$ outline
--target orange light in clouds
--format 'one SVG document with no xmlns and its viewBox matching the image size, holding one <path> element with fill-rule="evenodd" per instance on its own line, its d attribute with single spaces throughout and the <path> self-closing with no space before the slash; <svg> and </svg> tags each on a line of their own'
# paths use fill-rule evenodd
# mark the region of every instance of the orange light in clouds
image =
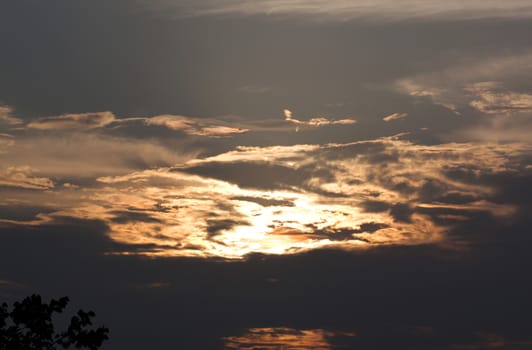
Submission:
<svg viewBox="0 0 532 350">
<path fill-rule="evenodd" d="M 410 223 L 396 223 L 388 213 L 365 213 L 356 207 L 357 202 L 321 204 L 323 198 L 314 194 L 283 191 L 271 192 L 241 189 L 219 181 L 209 180 L 208 197 L 198 184 L 186 198 L 161 200 L 169 191 L 142 190 L 136 199 L 132 193 L 125 193 L 123 198 L 113 190 L 112 200 L 115 211 L 130 211 L 134 206 L 142 213 L 150 215 L 152 221 L 139 221 L 115 222 L 109 219 L 110 235 L 114 240 L 128 244 L 158 244 L 161 248 L 146 255 L 167 256 L 221 257 L 231 259 L 240 259 L 251 253 L 276 254 L 293 254 L 321 248 L 362 249 L 377 244 L 416 244 L 439 241 L 443 231 L 423 215 L 414 215 Z M 367 222 L 379 222 L 384 226 L 371 233 L 360 233 L 338 237 L 335 231 L 355 231 Z M 254 202 L 235 198 L 276 198 L 290 203 L 264 206 Z M 209 221 L 214 221 L 219 217 L 221 222 L 231 218 L 231 224 L 214 233 L 209 233 Z M 166 209 L 157 211 L 152 209 L 157 203 Z M 224 205 L 232 210 L 220 210 Z M 181 188 L 180 193 L 188 190 Z"/>
<path fill-rule="evenodd" d="M 39 214 L 29 221 L 0 220 L 9 224 L 46 225 L 65 217 L 103 221 L 107 225 L 109 238 L 124 244 L 125 251 L 111 253 L 169 257 L 189 257 L 241 259 L 250 254 L 294 254 L 322 248 L 338 248 L 346 250 L 364 249 L 385 245 L 414 245 L 432 243 L 453 246 L 446 239 L 446 231 L 456 222 L 462 222 L 475 212 L 486 212 L 497 218 L 505 219 L 515 214 L 515 208 L 508 204 L 492 202 L 495 188 L 448 175 L 454 169 L 470 169 L 471 175 L 518 172 L 520 164 L 510 160 L 529 149 L 518 145 L 498 145 L 452 144 L 433 146 L 423 146 L 395 140 L 382 140 L 348 144 L 259 147 L 244 147 L 206 159 L 197 159 L 175 167 L 146 170 L 119 176 L 99 177 L 97 186 L 86 188 L 78 186 L 58 186 L 46 192 L 36 192 L 40 197 L 27 197 L 27 192 L 18 192 L 19 203 L 49 203 L 55 210 Z M 240 164 L 255 165 L 259 168 L 265 164 L 301 173 L 301 183 L 282 183 L 282 178 L 264 179 L 270 187 L 261 184 L 260 188 L 248 187 L 238 182 L 238 178 L 225 180 L 191 174 L 186 167 L 197 167 L 203 164 L 213 168 L 229 165 L 236 170 Z M 463 203 L 446 202 L 446 197 L 462 199 Z M 427 197 L 425 187 L 434 192 Z"/>
<path fill-rule="evenodd" d="M 281 350 L 325 350 L 332 349 L 329 339 L 336 336 L 355 336 L 355 333 L 334 332 L 321 329 L 300 330 L 282 327 L 275 328 L 249 328 L 246 333 L 240 336 L 229 336 L 224 338 L 224 349 L 252 350 L 256 349 Z"/>
</svg>

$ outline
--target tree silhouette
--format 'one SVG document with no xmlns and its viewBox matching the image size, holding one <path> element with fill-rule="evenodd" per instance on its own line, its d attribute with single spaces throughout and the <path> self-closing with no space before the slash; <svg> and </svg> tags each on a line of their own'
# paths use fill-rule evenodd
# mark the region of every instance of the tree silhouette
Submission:
<svg viewBox="0 0 532 350">
<path fill-rule="evenodd" d="M 6 303 L 0 304 L 0 350 L 44 350 L 67 349 L 71 347 L 97 350 L 108 337 L 109 329 L 105 327 L 92 328 L 92 318 L 96 314 L 91 311 L 87 312 L 80 310 L 71 319 L 68 328 L 61 332 L 56 332 L 52 319 L 53 313 L 62 313 L 69 301 L 69 297 L 63 297 L 58 300 L 52 299 L 49 304 L 43 302 L 39 295 L 32 295 L 19 302 L 15 302 L 10 312 Z"/>
</svg>

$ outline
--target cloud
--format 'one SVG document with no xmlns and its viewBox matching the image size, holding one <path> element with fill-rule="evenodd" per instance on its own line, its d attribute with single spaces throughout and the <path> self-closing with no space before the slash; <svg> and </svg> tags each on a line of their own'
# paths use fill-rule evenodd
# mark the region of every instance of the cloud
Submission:
<svg viewBox="0 0 532 350">
<path fill-rule="evenodd" d="M 528 112 L 528 113 L 532 112 L 532 94 L 509 91 L 503 87 L 501 83 L 490 81 L 488 82 L 484 82 L 476 83 L 466 86 L 465 89 L 472 97 L 472 101 L 469 102 L 469 105 L 483 113 L 490 114 L 502 114 Z"/>
<path fill-rule="evenodd" d="M 393 113 L 383 118 L 383 121 L 387 122 L 391 122 L 389 121 L 405 118 L 408 114 L 406 113 Z"/>
<path fill-rule="evenodd" d="M 338 120 L 330 119 L 323 117 L 316 117 L 306 121 L 301 120 L 293 118 L 291 110 L 285 109 L 283 111 L 286 121 L 295 124 L 299 126 L 305 126 L 316 127 L 330 125 L 346 125 L 355 124 L 357 121 L 353 119 L 342 119 Z"/>
<path fill-rule="evenodd" d="M 489 119 L 483 121 L 472 127 L 466 128 L 455 132 L 454 135 L 460 138 L 474 141 L 491 142 L 502 142 L 506 143 L 511 142 L 521 142 L 531 144 L 530 136 L 532 132 L 532 117 L 528 115 L 519 116 L 511 115 L 496 115 Z"/>
<path fill-rule="evenodd" d="M 286 109 L 284 109 L 283 112 L 285 116 L 286 121 L 287 120 L 291 120 L 292 118 L 292 112 L 290 110 Z"/>
<path fill-rule="evenodd" d="M 91 129 L 100 128 L 108 125 L 115 121 L 116 119 L 113 113 L 107 111 L 105 112 L 84 113 L 78 114 L 67 114 L 56 116 L 49 116 L 40 118 L 27 124 L 27 127 L 31 129 L 49 130 L 66 129 L 89 130 Z"/>
<path fill-rule="evenodd" d="M 25 128 L 32 129 L 52 131 L 63 130 L 70 130 L 89 131 L 114 126 L 123 129 L 129 127 L 135 122 L 142 121 L 144 125 L 153 126 L 162 126 L 172 130 L 184 132 L 186 134 L 196 136 L 221 137 L 248 132 L 250 130 L 243 128 L 233 127 L 222 121 L 213 119 L 203 118 L 196 118 L 178 115 L 162 115 L 150 117 L 129 117 L 117 119 L 111 111 L 73 114 L 67 114 L 56 116 L 48 116 L 39 118 L 28 123 Z"/>
<path fill-rule="evenodd" d="M 532 94 L 520 92 L 511 91 L 503 87 L 502 83 L 492 82 L 482 82 L 466 86 L 464 90 L 468 93 L 471 99 L 469 105 L 478 111 L 488 116 L 477 125 L 457 132 L 461 136 L 474 140 L 483 140 L 499 142 L 520 142 L 531 143 L 530 135 L 532 134 Z"/>
<path fill-rule="evenodd" d="M 57 132 L 62 130 L 86 132 L 102 132 L 117 129 L 126 132 L 138 126 L 138 122 L 143 122 L 144 125 L 153 126 L 161 126 L 174 131 L 180 131 L 188 135 L 195 136 L 203 136 L 216 138 L 229 136 L 248 132 L 249 129 L 238 127 L 233 127 L 226 122 L 214 119 L 204 118 L 196 118 L 178 115 L 162 115 L 150 117 L 135 117 L 117 118 L 112 112 L 106 111 L 104 112 L 93 112 L 42 117 L 29 122 L 25 126 L 25 130 L 39 130 L 51 132 Z M 11 107 L 0 107 L 0 122 L 3 121 L 9 125 L 22 125 L 23 121 L 9 116 L 12 111 Z"/>
<path fill-rule="evenodd" d="M 21 285 L 15 282 L 8 280 L 4 280 L 0 279 L 0 286 L 21 286 Z"/>
<path fill-rule="evenodd" d="M 399 92 L 406 93 L 424 103 L 430 102 L 448 108 L 458 115 L 462 121 L 462 127 L 445 136 L 449 139 L 468 140 L 477 140 L 493 142 L 530 142 L 529 136 L 532 131 L 532 86 L 528 80 L 522 77 L 528 77 L 528 73 L 532 73 L 532 55 L 529 51 L 525 53 L 496 57 L 489 57 L 480 61 L 476 58 L 466 58 L 440 70 L 398 80 L 395 85 Z"/>
<path fill-rule="evenodd" d="M 0 186 L 16 187 L 26 189 L 44 190 L 53 188 L 54 184 L 52 180 L 44 177 L 37 177 L 32 175 L 33 171 L 30 167 L 24 166 L 17 167 L 15 166 L 10 166 L 0 170 Z"/>
<path fill-rule="evenodd" d="M 351 250 L 393 245 L 437 244 L 452 247 L 457 244 L 462 248 L 467 238 L 454 238 L 449 233 L 453 226 L 482 214 L 496 220 L 507 220 L 517 214 L 515 206 L 498 198 L 498 184 L 491 177 L 510 176 L 529 171 L 523 159 L 530 151 L 525 145 L 469 144 L 451 144 L 423 146 L 392 138 L 343 144 L 258 147 L 242 147 L 210 157 L 191 159 L 175 166 L 100 177 L 97 183 L 80 187 L 57 187 L 54 191 L 63 195 L 41 193 L 38 203 L 54 203 L 49 210 L 19 224 L 39 226 L 67 217 L 86 220 L 99 220 L 107 225 L 111 239 L 124 248 L 116 253 L 143 254 L 156 256 L 220 257 L 230 259 L 241 259 L 253 253 L 274 254 L 292 254 L 326 248 Z M 11 200 L 25 198 L 12 193 Z"/>
<path fill-rule="evenodd" d="M 529 347 L 530 343 L 514 343 L 507 340 L 503 337 L 499 335 L 494 333 L 482 332 L 477 332 L 477 342 L 465 345 L 460 345 L 454 344 L 450 346 L 450 350 L 470 350 L 493 349 L 508 349 L 506 348 L 514 349 L 525 349 Z M 523 348 L 522 346 L 526 346 Z"/>
<path fill-rule="evenodd" d="M 6 124 L 9 126 L 17 126 L 22 124 L 23 123 L 21 119 L 13 117 L 12 115 L 14 110 L 11 106 L 1 105 L 0 108 L 0 124 Z"/>
<path fill-rule="evenodd" d="M 243 0 L 206 0 L 191 2 L 162 0 L 144 1 L 145 6 L 164 11 L 166 15 L 171 15 L 180 17 L 193 16 L 220 16 L 224 15 L 249 16 L 259 15 L 300 17 L 310 19 L 328 20 L 332 21 L 339 20 L 365 19 L 372 21 L 395 21 L 430 18 L 432 20 L 461 19 L 503 18 L 528 18 L 532 16 L 532 6 L 527 0 L 509 0 L 502 3 L 496 0 L 470 0 L 466 2 L 457 0 L 435 1 L 404 0 L 400 1 L 386 0 L 336 0 L 325 2 L 318 0 L 259 0 L 251 2 Z"/>
<path fill-rule="evenodd" d="M 0 153 L 0 163 L 18 167 L 28 166 L 39 169 L 40 173 L 50 177 L 65 179 L 69 182 L 74 182 L 81 178 L 90 178 L 96 176 L 124 174 L 136 170 L 175 164 L 194 157 L 198 152 L 192 148 L 187 150 L 180 146 L 180 141 L 167 142 L 166 144 L 154 139 L 137 139 L 133 137 L 106 135 L 88 132 L 67 132 L 45 134 L 24 133 L 18 136 L 16 144 L 6 149 L 4 153 Z"/>
<path fill-rule="evenodd" d="M 237 336 L 230 336 L 224 337 L 224 349 L 251 349 L 260 348 L 275 349 L 280 348 L 285 349 L 309 349 L 320 350 L 333 349 L 333 338 L 340 336 L 355 336 L 354 332 L 339 332 L 320 329 L 295 329 L 283 327 L 278 327 L 274 328 L 248 328 L 244 334 Z"/>
<path fill-rule="evenodd" d="M 9 134 L 1 133 L 0 134 L 0 154 L 3 153 L 7 152 L 7 149 L 15 145 L 15 140 L 13 136 Z"/>
<path fill-rule="evenodd" d="M 176 115 L 162 115 L 145 119 L 145 124 L 150 125 L 163 126 L 169 129 L 183 132 L 189 135 L 217 137 L 227 136 L 235 134 L 248 133 L 249 129 L 230 127 L 232 126 L 216 125 L 222 123 L 219 121 L 215 121 L 207 119 L 205 120 Z"/>
<path fill-rule="evenodd" d="M 459 112 L 464 110 L 476 96 L 467 93 L 472 89 L 486 88 L 495 84 L 509 88 L 515 84 L 525 86 L 529 85 L 527 79 L 522 79 L 532 72 L 532 53 L 528 51 L 511 55 L 491 56 L 480 59 L 476 56 L 472 57 L 465 56 L 456 61 L 451 61 L 447 66 L 431 72 L 426 72 L 395 80 L 394 85 L 397 91 L 419 98 L 430 98 L 436 103 Z"/>
</svg>

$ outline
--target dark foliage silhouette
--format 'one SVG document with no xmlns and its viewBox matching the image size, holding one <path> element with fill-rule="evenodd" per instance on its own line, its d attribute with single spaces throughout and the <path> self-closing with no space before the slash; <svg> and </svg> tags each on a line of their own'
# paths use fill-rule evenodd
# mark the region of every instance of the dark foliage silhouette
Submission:
<svg viewBox="0 0 532 350">
<path fill-rule="evenodd" d="M 53 299 L 48 303 L 43 302 L 39 295 L 32 295 L 19 302 L 15 302 L 10 312 L 7 303 L 0 304 L 0 350 L 49 350 L 75 348 L 97 350 L 108 337 L 109 330 L 105 327 L 92 328 L 92 319 L 96 314 L 91 311 L 87 312 L 80 310 L 71 319 L 67 329 L 61 332 L 56 332 L 52 318 L 53 314 L 63 312 L 69 301 L 69 297 L 64 297 L 57 300 Z"/>
</svg>

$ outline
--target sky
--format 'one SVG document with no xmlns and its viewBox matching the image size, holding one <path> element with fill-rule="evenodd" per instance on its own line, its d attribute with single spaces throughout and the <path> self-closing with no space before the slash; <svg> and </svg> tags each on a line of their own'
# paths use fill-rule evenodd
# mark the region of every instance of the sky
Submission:
<svg viewBox="0 0 532 350">
<path fill-rule="evenodd" d="M 531 256 L 532 162 L 532 3 L 528 0 L 329 0 L 116 0 L 110 1 L 20 0 L 0 2 L 0 300 L 11 302 L 36 292 L 48 299 L 68 295 L 74 307 L 92 309 L 112 333 L 103 349 L 373 349 L 532 350 Z"/>
</svg>

